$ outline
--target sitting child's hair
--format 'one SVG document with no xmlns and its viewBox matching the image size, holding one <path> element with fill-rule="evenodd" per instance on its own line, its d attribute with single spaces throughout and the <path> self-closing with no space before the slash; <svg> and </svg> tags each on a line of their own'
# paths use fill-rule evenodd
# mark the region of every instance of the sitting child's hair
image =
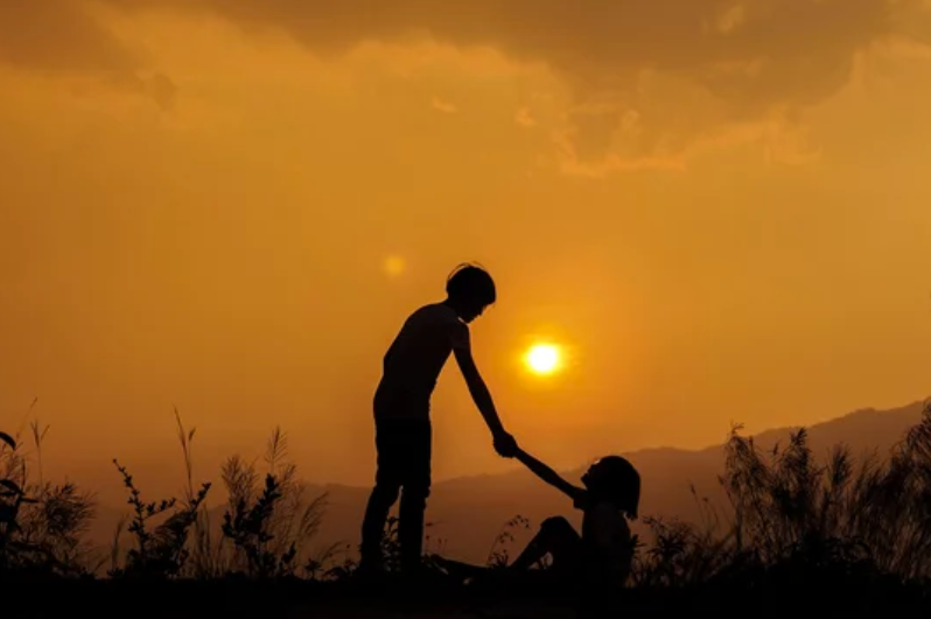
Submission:
<svg viewBox="0 0 931 619">
<path fill-rule="evenodd" d="M 631 463 L 621 456 L 611 455 L 597 460 L 588 470 L 585 481 L 589 491 L 596 500 L 602 500 L 612 503 L 630 519 L 637 519 L 640 495 L 640 475 Z"/>
<path fill-rule="evenodd" d="M 474 307 L 483 308 L 493 304 L 496 300 L 496 288 L 493 280 L 487 271 L 480 266 L 468 263 L 463 263 L 456 267 L 447 279 L 446 290 L 448 296 L 452 299 L 459 302 L 465 302 Z"/>
</svg>

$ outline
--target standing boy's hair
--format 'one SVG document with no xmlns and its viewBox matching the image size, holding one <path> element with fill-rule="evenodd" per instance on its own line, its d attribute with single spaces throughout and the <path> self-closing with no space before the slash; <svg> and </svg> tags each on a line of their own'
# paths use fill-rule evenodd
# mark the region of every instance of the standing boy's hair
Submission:
<svg viewBox="0 0 931 619">
<path fill-rule="evenodd" d="M 453 300 L 467 303 L 479 307 L 486 307 L 496 302 L 496 288 L 493 280 L 487 271 L 479 265 L 472 263 L 463 263 L 456 267 L 448 277 L 446 287 L 447 295 Z"/>
</svg>

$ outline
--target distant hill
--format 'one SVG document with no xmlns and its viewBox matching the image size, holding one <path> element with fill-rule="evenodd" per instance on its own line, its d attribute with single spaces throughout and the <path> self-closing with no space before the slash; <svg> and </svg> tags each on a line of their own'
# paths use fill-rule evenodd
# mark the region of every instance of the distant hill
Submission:
<svg viewBox="0 0 931 619">
<path fill-rule="evenodd" d="M 436 484 L 429 502 L 427 520 L 437 524 L 428 531 L 430 548 L 437 550 L 438 539 L 444 540 L 443 553 L 463 560 L 483 562 L 506 521 L 518 514 L 530 519 L 534 526 L 549 515 L 563 514 L 578 522 L 579 518 L 567 500 L 522 468 L 508 473 L 458 478 Z M 723 469 L 723 444 L 701 450 L 658 448 L 624 453 L 641 472 L 643 486 L 641 504 L 641 514 L 694 520 L 698 514 L 696 495 L 723 506 L 724 497 L 716 479 Z M 921 418 L 922 403 L 918 402 L 885 412 L 866 408 L 808 428 L 809 442 L 816 454 L 826 454 L 837 443 L 846 444 L 856 456 L 872 450 L 887 451 Z M 321 546 L 342 540 L 355 546 L 362 514 L 369 489 L 337 485 L 311 487 L 313 494 L 328 493 L 329 503 L 316 544 Z M 128 510 L 102 505 L 91 533 L 94 542 L 110 545 L 118 518 Z M 762 448 L 771 448 L 778 442 L 786 442 L 793 428 L 779 428 L 756 434 L 754 439 Z M 583 468 L 565 472 L 568 479 L 577 480 L 583 472 Z M 222 508 L 218 507 L 215 522 L 220 522 Z M 531 532 L 527 531 L 517 542 L 522 543 Z"/>
</svg>

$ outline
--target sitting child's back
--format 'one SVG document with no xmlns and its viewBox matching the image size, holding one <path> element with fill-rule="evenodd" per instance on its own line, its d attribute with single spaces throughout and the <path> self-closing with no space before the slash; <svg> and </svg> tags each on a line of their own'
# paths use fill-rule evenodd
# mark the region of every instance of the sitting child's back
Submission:
<svg viewBox="0 0 931 619">
<path fill-rule="evenodd" d="M 586 579 L 623 584 L 628 577 L 634 553 L 633 540 L 627 520 L 622 512 L 613 502 L 593 500 L 592 504 L 580 506 L 583 510 L 583 515 L 581 536 L 584 556 L 582 560 L 582 564 Z"/>
</svg>

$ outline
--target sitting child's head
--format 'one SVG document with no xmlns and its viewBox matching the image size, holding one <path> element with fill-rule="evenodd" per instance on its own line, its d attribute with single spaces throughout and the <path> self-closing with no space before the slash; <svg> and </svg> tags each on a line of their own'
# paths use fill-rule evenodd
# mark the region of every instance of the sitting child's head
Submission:
<svg viewBox="0 0 931 619">
<path fill-rule="evenodd" d="M 600 459 L 594 463 L 582 477 L 582 481 L 595 500 L 610 502 L 632 519 L 637 519 L 640 494 L 640 475 L 629 461 L 622 457 L 612 455 Z"/>
<path fill-rule="evenodd" d="M 483 313 L 485 308 L 496 301 L 496 290 L 494 282 L 490 275 L 481 267 L 473 264 L 460 264 L 450 275 L 447 281 L 446 288 L 448 299 L 459 314 L 463 321 L 470 322 Z"/>
</svg>

